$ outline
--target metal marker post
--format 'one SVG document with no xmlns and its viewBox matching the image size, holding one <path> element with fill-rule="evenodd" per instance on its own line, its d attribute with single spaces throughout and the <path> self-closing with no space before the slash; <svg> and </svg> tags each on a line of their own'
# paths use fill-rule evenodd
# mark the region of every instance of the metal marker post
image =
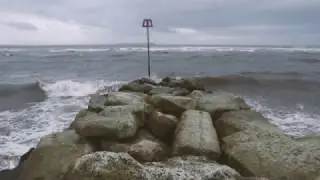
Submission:
<svg viewBox="0 0 320 180">
<path fill-rule="evenodd" d="M 152 19 L 144 19 L 142 25 L 142 27 L 146 28 L 147 39 L 147 43 L 148 59 L 148 75 L 150 79 L 151 74 L 150 76 L 151 72 L 150 74 L 150 45 L 149 28 L 152 27 L 153 27 Z"/>
</svg>

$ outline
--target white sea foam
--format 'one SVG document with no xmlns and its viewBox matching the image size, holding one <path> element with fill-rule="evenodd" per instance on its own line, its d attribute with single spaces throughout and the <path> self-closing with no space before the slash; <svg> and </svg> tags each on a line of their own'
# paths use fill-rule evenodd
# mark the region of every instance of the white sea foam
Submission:
<svg viewBox="0 0 320 180">
<path fill-rule="evenodd" d="M 111 49 L 109 48 L 67 48 L 65 49 L 51 49 L 48 51 L 52 53 L 67 52 L 101 52 L 108 51 Z"/>
<path fill-rule="evenodd" d="M 4 168 L 8 168 L 9 160 L 15 157 L 18 157 L 29 150 L 29 148 L 35 146 L 41 137 L 56 131 L 60 131 L 69 126 L 77 112 L 81 109 L 86 107 L 89 99 L 89 95 L 94 93 L 101 89 L 110 89 L 106 87 L 116 87 L 123 82 L 114 81 L 114 82 L 103 81 L 83 82 L 79 82 L 68 80 L 63 80 L 50 84 L 42 83 L 41 85 L 48 95 L 48 99 L 45 101 L 17 112 L 6 111 L 4 112 L 0 112 L 0 129 L 8 129 L 7 133 L 0 133 L 0 154 L 9 158 L 6 163 L 0 163 L 0 169 Z"/>
<path fill-rule="evenodd" d="M 320 52 L 320 48 L 314 48 L 292 47 L 244 47 L 230 46 L 232 47 L 224 46 L 185 46 L 159 47 L 155 46 L 150 48 L 151 53 L 152 52 L 206 52 L 204 51 L 213 52 L 254 52 L 258 51 L 277 52 Z M 113 50 L 115 51 L 134 52 L 143 52 L 147 51 L 147 47 L 122 47 L 118 48 L 114 48 Z"/>
<path fill-rule="evenodd" d="M 272 108 L 267 105 L 262 98 L 257 99 L 253 99 L 248 97 L 245 97 L 247 103 L 251 106 L 257 111 L 260 112 L 271 121 L 271 123 L 275 124 L 287 134 L 295 136 L 303 136 L 311 134 L 320 134 L 320 125 L 319 123 L 320 119 L 320 115 L 307 113 L 304 110 L 303 105 L 299 104 L 296 105 L 296 109 L 276 108 Z"/>
<path fill-rule="evenodd" d="M 0 52 L 19 52 L 24 51 L 27 49 L 17 48 L 0 48 Z"/>
<path fill-rule="evenodd" d="M 49 97 L 77 97 L 86 96 L 98 92 L 96 91 L 102 89 L 105 87 L 112 87 L 122 83 L 124 82 L 118 81 L 106 82 L 102 80 L 95 81 L 79 82 L 74 81 L 70 80 L 63 80 L 50 84 L 42 84 L 43 88 L 47 93 Z"/>
</svg>

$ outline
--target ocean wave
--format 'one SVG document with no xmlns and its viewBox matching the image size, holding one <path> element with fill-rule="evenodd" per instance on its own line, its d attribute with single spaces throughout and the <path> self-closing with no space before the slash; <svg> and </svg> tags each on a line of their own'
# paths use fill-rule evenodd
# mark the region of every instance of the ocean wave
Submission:
<svg viewBox="0 0 320 180">
<path fill-rule="evenodd" d="M 316 74 L 312 72 L 308 72 L 308 74 L 304 73 L 291 71 L 285 72 L 280 72 L 264 71 L 256 72 L 252 71 L 248 71 L 246 72 L 241 72 L 240 75 L 252 77 L 269 78 L 293 78 L 308 77 L 313 75 Z"/>
<path fill-rule="evenodd" d="M 0 110 L 22 108 L 26 107 L 27 105 L 31 103 L 44 101 L 46 99 L 46 95 L 45 91 L 41 88 L 39 83 L 35 82 L 37 83 L 23 84 L 0 84 L 0 100 L 1 102 L 0 106 Z"/>
<path fill-rule="evenodd" d="M 60 80 L 62 81 L 57 81 L 53 83 L 45 83 L 40 81 L 41 87 L 46 93 L 47 93 L 48 97 L 81 97 L 96 93 L 100 90 L 100 92 L 106 89 L 109 91 L 115 91 L 122 84 L 126 82 L 122 81 L 106 81 L 102 80 L 90 81 L 86 81 L 80 82 L 82 81 L 64 80 Z"/>
<path fill-rule="evenodd" d="M 320 63 L 320 59 L 310 58 L 304 58 L 306 59 L 301 59 L 298 61 L 310 64 Z"/>
<path fill-rule="evenodd" d="M 273 78 L 269 76 L 271 75 L 265 76 L 260 76 L 260 78 L 257 74 L 255 77 L 240 75 L 230 75 L 230 76 L 208 77 L 199 77 L 198 79 L 203 82 L 206 86 L 206 87 L 215 88 L 220 88 L 229 86 L 254 87 L 267 87 L 272 88 L 275 90 L 279 89 L 302 90 L 306 90 L 310 89 L 315 90 L 320 90 L 320 82 L 316 81 L 309 80 L 305 80 L 300 78 L 289 77 L 285 78 Z"/>
</svg>

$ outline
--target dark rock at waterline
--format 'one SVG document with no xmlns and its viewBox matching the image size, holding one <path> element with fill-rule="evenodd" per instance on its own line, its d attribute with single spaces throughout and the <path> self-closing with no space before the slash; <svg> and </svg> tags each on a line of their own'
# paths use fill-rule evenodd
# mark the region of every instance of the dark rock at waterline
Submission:
<svg viewBox="0 0 320 180">
<path fill-rule="evenodd" d="M 0 179 L 3 180 L 16 180 L 16 177 L 17 179 L 21 171 L 21 167 L 22 165 L 29 157 L 34 150 L 36 148 L 31 148 L 30 150 L 21 156 L 19 162 L 18 166 L 13 169 L 8 169 L 0 171 Z"/>
<path fill-rule="evenodd" d="M 204 83 L 196 78 L 183 78 L 179 79 L 175 78 L 165 77 L 159 84 L 159 85 L 164 86 L 176 88 L 184 88 L 190 91 L 197 90 L 205 90 L 205 86 Z"/>
<path fill-rule="evenodd" d="M 16 180 L 61 180 L 63 176 L 72 162 L 84 155 L 93 152 L 93 148 L 86 140 L 79 136 L 72 130 L 68 130 L 66 131 L 52 134 L 42 137 L 36 148 L 24 162 L 19 169 L 19 175 Z"/>
</svg>

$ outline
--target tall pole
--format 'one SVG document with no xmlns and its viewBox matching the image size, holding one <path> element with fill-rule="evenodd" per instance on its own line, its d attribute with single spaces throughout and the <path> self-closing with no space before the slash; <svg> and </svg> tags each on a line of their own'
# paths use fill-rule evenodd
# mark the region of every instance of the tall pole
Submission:
<svg viewBox="0 0 320 180">
<path fill-rule="evenodd" d="M 148 56 L 148 73 L 149 79 L 151 77 L 150 72 L 150 38 L 149 34 L 150 36 L 149 31 L 149 27 L 146 28 L 147 36 L 147 42 Z"/>
<path fill-rule="evenodd" d="M 151 73 L 150 60 L 150 35 L 149 28 L 152 27 L 153 27 L 152 19 L 144 19 L 142 23 L 142 27 L 146 28 L 147 42 L 147 48 L 148 64 L 148 74 L 149 78 L 151 77 Z"/>
</svg>

